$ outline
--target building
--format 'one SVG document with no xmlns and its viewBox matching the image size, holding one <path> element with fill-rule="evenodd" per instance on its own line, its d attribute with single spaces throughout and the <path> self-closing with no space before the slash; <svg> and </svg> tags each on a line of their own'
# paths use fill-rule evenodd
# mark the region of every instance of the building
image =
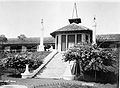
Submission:
<svg viewBox="0 0 120 88">
<path fill-rule="evenodd" d="M 49 46 L 53 46 L 53 48 L 58 49 L 57 47 L 58 45 L 60 49 L 65 50 L 66 49 L 67 51 L 68 47 L 68 44 L 67 45 L 66 43 L 67 40 L 68 42 L 67 38 L 68 40 L 68 35 L 70 38 L 69 37 L 69 42 L 68 43 L 71 43 L 71 44 L 69 44 L 69 48 L 71 45 L 72 47 L 72 42 L 74 40 L 73 44 L 78 43 L 84 42 L 89 43 L 93 42 L 92 41 L 90 37 L 87 41 L 87 38 L 85 38 L 84 32 L 81 32 L 81 29 L 79 34 L 76 30 L 76 32 L 70 33 L 70 37 L 69 35 L 69 32 L 69 31 L 62 33 L 60 31 L 60 35 L 59 33 L 55 35 L 57 36 L 61 36 L 58 38 L 59 40 L 59 42 L 61 42 L 59 45 L 55 44 L 56 42 L 57 44 L 58 40 L 54 39 L 56 38 L 51 37 L 45 37 L 44 39 L 44 43 L 43 41 L 45 48 L 46 46 L 46 49 L 51 47 Z M 40 43 L 40 38 L 38 37 L 29 37 L 31 38 L 26 38 L 22 40 L 21 40 L 18 38 L 8 38 L 6 42 L 0 43 L 1 46 L 2 44 L 4 51 L 13 51 L 17 52 L 26 51 L 37 51 L 38 46 Z M 120 49 L 120 34 L 105 34 L 103 35 L 97 35 L 96 37 L 96 41 L 99 46 L 99 47 L 104 48 L 110 48 L 119 49 L 120 51 L 119 47 Z M 76 36 L 77 38 L 72 40 L 70 40 L 73 35 L 74 35 L 74 39 Z M 72 24 L 70 24 L 70 26 L 74 25 L 74 26 L 78 27 L 78 25 Z M 67 48 L 64 48 L 63 49 L 62 48 L 63 46 L 65 47 L 67 46 Z M 63 38 L 61 40 L 61 41 L 60 40 L 59 38 Z M 54 32 L 53 35 L 55 37 Z M 65 35 L 66 37 L 64 40 Z M 68 24 L 67 28 L 69 26 Z M 91 34 L 91 29 L 90 32 Z M 60 47 L 61 45 L 61 48 L 60 48 Z M 89 32 L 88 33 L 89 35 Z M 91 36 L 92 38 L 92 35 Z"/>
<path fill-rule="evenodd" d="M 55 49 L 57 49 L 59 51 L 64 51 L 71 47 L 72 47 L 76 44 L 81 43 L 92 43 L 92 30 L 84 26 L 80 25 L 78 21 L 77 22 L 73 20 L 75 20 L 75 19 L 70 19 L 74 22 L 70 22 L 69 20 L 70 24 L 55 31 L 50 34 L 55 38 Z M 79 19 L 76 19 L 76 21 L 77 20 Z"/>
<path fill-rule="evenodd" d="M 4 51 L 17 52 L 26 52 L 24 51 L 34 52 L 38 50 L 38 46 L 40 45 L 40 37 L 33 37 L 27 38 L 27 37 L 23 39 L 17 38 L 8 38 L 6 42 L 0 43 L 1 46 L 3 47 Z M 54 38 L 52 37 L 45 37 L 44 40 L 44 48 L 47 49 L 51 47 L 49 46 L 53 46 L 54 49 Z"/>
<path fill-rule="evenodd" d="M 96 37 L 96 41 L 98 45 L 102 48 L 119 48 L 120 46 L 120 34 L 105 34 L 103 35 L 97 35 Z"/>
</svg>

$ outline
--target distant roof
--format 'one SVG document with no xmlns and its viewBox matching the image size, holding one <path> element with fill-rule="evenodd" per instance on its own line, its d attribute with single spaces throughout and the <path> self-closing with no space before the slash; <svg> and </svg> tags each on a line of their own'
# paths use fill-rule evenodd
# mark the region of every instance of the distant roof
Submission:
<svg viewBox="0 0 120 88">
<path fill-rule="evenodd" d="M 18 38 L 8 38 L 8 41 L 3 43 L 4 44 L 35 44 L 39 45 L 40 43 L 40 37 L 29 37 L 31 38 L 26 38 L 23 40 L 22 40 Z M 96 36 L 96 40 L 99 42 L 107 41 L 108 42 L 120 42 L 120 34 L 104 34 L 102 35 L 98 35 Z M 50 44 L 53 43 L 51 44 L 55 43 L 55 38 L 51 37 L 45 37 L 44 40 L 44 44 Z"/>
<path fill-rule="evenodd" d="M 22 40 L 18 38 L 8 38 L 8 41 L 3 43 L 6 44 L 35 44 L 39 45 L 40 43 L 40 37 L 31 37 L 29 38 L 25 38 Z M 44 39 L 44 43 L 55 43 L 55 39 L 52 37 L 45 37 Z"/>
<path fill-rule="evenodd" d="M 96 40 L 99 42 L 105 41 L 109 42 L 113 41 L 111 42 L 120 42 L 120 34 L 101 34 L 103 35 L 98 35 L 96 36 Z"/>
<path fill-rule="evenodd" d="M 59 29 L 51 33 L 52 36 L 54 37 L 56 33 L 63 33 L 66 32 L 64 33 L 69 32 L 76 32 L 86 30 L 88 30 L 92 31 L 90 29 L 86 27 L 79 24 L 73 23 L 71 24 L 70 24 Z"/>
</svg>

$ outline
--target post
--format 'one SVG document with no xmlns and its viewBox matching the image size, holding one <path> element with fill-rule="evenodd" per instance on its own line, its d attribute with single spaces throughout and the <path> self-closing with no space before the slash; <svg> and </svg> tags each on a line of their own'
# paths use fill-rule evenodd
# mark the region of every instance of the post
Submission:
<svg viewBox="0 0 120 88">
<path fill-rule="evenodd" d="M 41 32 L 40 39 L 40 43 L 38 51 L 44 51 L 44 47 L 43 43 L 44 39 L 44 30 L 43 23 L 43 19 L 41 19 Z"/>
<path fill-rule="evenodd" d="M 93 31 L 93 44 L 96 44 L 96 26 L 97 26 L 96 22 L 96 18 L 94 16 L 93 22 L 94 20 Z"/>
<path fill-rule="evenodd" d="M 70 61 L 72 62 L 66 62 L 67 64 L 67 66 L 64 73 L 62 77 L 64 80 L 74 80 L 75 76 L 75 75 L 72 74 L 71 70 L 74 63 L 74 61 Z"/>
<path fill-rule="evenodd" d="M 24 78 L 29 78 L 31 75 L 29 71 L 29 66 L 28 68 L 29 64 L 26 64 L 26 68 L 24 73 L 21 73 L 22 77 L 22 78 L 26 79 Z"/>
</svg>

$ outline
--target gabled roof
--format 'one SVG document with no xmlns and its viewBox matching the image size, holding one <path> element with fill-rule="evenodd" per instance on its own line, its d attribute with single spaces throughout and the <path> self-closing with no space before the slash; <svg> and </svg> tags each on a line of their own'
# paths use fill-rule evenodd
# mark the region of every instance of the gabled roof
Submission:
<svg viewBox="0 0 120 88">
<path fill-rule="evenodd" d="M 120 42 L 120 34 L 104 34 L 102 35 L 98 35 L 96 36 L 96 40 L 99 42 L 107 41 L 108 42 Z"/>
<path fill-rule="evenodd" d="M 29 38 L 24 38 L 23 40 L 18 38 L 8 38 L 8 41 L 7 42 L 3 42 L 3 44 L 35 44 L 39 45 L 40 43 L 40 37 L 31 37 Z M 52 37 L 45 37 L 44 39 L 44 43 L 55 43 L 55 39 Z"/>
<path fill-rule="evenodd" d="M 66 32 L 64 33 L 69 32 L 76 32 L 85 30 L 89 30 L 92 31 L 90 29 L 86 27 L 79 24 L 73 23 L 71 24 L 70 24 L 59 29 L 51 33 L 52 36 L 55 36 L 56 33 L 63 33 Z"/>
</svg>

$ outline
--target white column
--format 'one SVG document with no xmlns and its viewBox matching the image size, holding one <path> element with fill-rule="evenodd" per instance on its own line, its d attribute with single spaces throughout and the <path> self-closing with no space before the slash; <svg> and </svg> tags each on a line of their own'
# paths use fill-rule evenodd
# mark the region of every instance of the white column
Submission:
<svg viewBox="0 0 120 88">
<path fill-rule="evenodd" d="M 39 50 L 37 51 L 44 51 L 44 47 L 43 43 L 44 39 L 43 41 L 44 37 L 44 30 L 43 23 L 43 19 L 41 19 L 41 30 L 40 37 L 40 41 Z"/>
<path fill-rule="evenodd" d="M 82 41 L 84 44 L 85 40 L 85 35 L 86 34 L 82 33 Z"/>
<path fill-rule="evenodd" d="M 96 18 L 94 16 L 94 20 L 92 21 L 94 21 L 93 28 L 93 43 L 96 44 L 96 26 L 97 28 Z"/>
<path fill-rule="evenodd" d="M 68 48 L 68 35 L 66 35 L 66 51 Z"/>
<path fill-rule="evenodd" d="M 77 44 L 77 34 L 75 34 L 75 44 Z"/>
<path fill-rule="evenodd" d="M 61 51 L 61 35 L 58 35 L 58 51 Z"/>
<path fill-rule="evenodd" d="M 96 27 L 94 27 L 93 30 L 93 43 L 96 44 Z"/>
</svg>

